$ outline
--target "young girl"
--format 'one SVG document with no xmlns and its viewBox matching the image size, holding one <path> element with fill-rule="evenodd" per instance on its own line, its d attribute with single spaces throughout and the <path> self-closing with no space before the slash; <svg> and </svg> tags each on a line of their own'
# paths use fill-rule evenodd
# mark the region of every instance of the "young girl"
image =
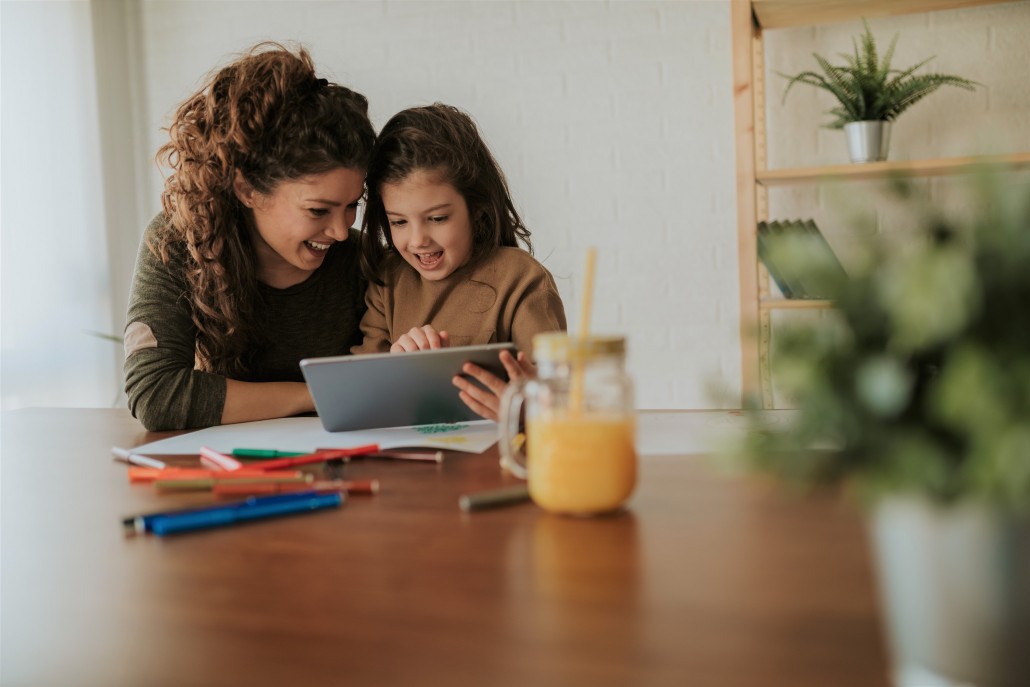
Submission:
<svg viewBox="0 0 1030 687">
<path fill-rule="evenodd" d="M 520 365 L 509 356 L 501 355 L 510 375 L 526 369 L 533 335 L 567 328 L 564 309 L 552 276 L 531 254 L 530 234 L 516 211 L 503 174 L 469 116 L 456 108 L 438 103 L 430 106 L 409 109 L 396 114 L 380 132 L 366 178 L 368 199 L 362 230 L 362 267 L 371 283 L 366 298 L 367 310 L 360 326 L 365 341 L 351 351 L 355 353 L 392 352 L 513 341 L 520 351 Z M 463 401 L 485 416 L 482 400 L 462 390 Z"/>
<path fill-rule="evenodd" d="M 285 416 L 315 410 L 297 363 L 304 357 L 342 355 L 359 342 L 366 284 L 360 272 L 357 230 L 351 230 L 364 189 L 364 178 L 375 137 L 364 96 L 318 77 L 306 50 L 294 53 L 277 44 L 262 44 L 220 71 L 180 106 L 169 129 L 170 139 L 157 154 L 171 168 L 162 197 L 163 210 L 147 228 L 136 265 L 124 338 L 126 386 L 130 410 L 150 430 L 180 429 Z"/>
</svg>

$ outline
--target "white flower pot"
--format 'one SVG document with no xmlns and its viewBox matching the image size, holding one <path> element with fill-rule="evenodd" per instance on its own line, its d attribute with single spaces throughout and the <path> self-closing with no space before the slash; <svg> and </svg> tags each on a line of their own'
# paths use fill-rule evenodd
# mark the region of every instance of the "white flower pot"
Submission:
<svg viewBox="0 0 1030 687">
<path fill-rule="evenodd" d="M 850 160 L 854 163 L 860 163 L 886 160 L 888 150 L 891 127 L 891 121 L 861 121 L 845 124 L 844 129 L 847 140 Z"/>
<path fill-rule="evenodd" d="M 916 498 L 895 498 L 884 501 L 871 513 L 870 534 L 878 575 L 883 614 L 893 658 L 894 683 L 899 687 L 1014 687 L 1030 685 L 1030 514 L 1021 518 L 1007 517 L 987 506 L 966 504 L 943 509 Z"/>
</svg>

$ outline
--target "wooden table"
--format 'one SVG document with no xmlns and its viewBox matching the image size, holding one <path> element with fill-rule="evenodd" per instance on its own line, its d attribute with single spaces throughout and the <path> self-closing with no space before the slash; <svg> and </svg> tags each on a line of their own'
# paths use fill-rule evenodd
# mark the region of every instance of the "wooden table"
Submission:
<svg viewBox="0 0 1030 687">
<path fill-rule="evenodd" d="M 863 528 L 853 507 L 829 495 L 802 498 L 783 495 L 763 482 L 723 476 L 701 456 L 643 456 L 638 488 L 625 513 L 588 520 L 551 516 L 529 504 L 465 515 L 456 506 L 460 493 L 504 484 L 494 450 L 482 455 L 449 454 L 442 466 L 381 461 L 353 463 L 346 469 L 353 478 L 378 477 L 384 489 L 377 497 L 353 497 L 343 509 L 170 538 L 124 537 L 120 517 L 211 498 L 206 495 L 159 496 L 147 485 L 128 485 L 125 466 L 112 462 L 108 448 L 156 440 L 123 410 L 39 409 L 5 413 L 2 423 L 2 618 L 0 622 L 0 683 L 7 685 L 176 685 L 636 685 L 876 687 L 887 683 L 887 666 Z"/>
</svg>

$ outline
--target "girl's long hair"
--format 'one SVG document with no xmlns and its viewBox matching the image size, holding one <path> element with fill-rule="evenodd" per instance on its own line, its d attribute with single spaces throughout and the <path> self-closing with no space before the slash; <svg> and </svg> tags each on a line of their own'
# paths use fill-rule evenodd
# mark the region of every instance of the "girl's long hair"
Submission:
<svg viewBox="0 0 1030 687">
<path fill-rule="evenodd" d="M 532 254 L 530 234 L 514 206 L 505 176 L 480 135 L 474 122 L 468 114 L 452 106 L 436 103 L 429 106 L 407 109 L 393 116 L 382 129 L 376 143 L 366 179 L 367 201 L 362 225 L 361 258 L 363 272 L 370 281 L 383 285 L 382 266 L 387 256 L 395 252 L 381 195 L 381 186 L 385 183 L 399 183 L 417 171 L 438 172 L 442 181 L 449 183 L 462 195 L 467 205 L 473 233 L 471 262 L 477 260 L 500 246 L 522 246 Z"/>
<path fill-rule="evenodd" d="M 261 194 L 271 194 L 280 183 L 342 167 L 366 170 L 375 138 L 365 97 L 347 88 L 316 77 L 313 62 L 304 47 L 294 52 L 278 43 L 261 43 L 215 74 L 178 108 L 168 130 L 171 139 L 158 150 L 157 160 L 171 169 L 160 200 L 169 223 L 151 249 L 167 264 L 173 243 L 185 246 L 189 305 L 198 331 L 196 357 L 199 369 L 229 376 L 245 375 L 252 368 L 251 356 L 261 340 L 258 318 L 260 306 L 256 259 L 248 225 L 253 217 L 234 194 L 233 183 L 237 172 Z"/>
</svg>

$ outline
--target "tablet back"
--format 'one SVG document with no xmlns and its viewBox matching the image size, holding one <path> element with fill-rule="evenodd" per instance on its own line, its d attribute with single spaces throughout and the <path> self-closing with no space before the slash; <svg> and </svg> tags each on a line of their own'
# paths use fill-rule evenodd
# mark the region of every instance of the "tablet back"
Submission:
<svg viewBox="0 0 1030 687">
<path fill-rule="evenodd" d="M 480 420 L 459 398 L 458 391 L 451 381 L 466 361 L 475 363 L 507 381 L 507 375 L 498 359 L 500 350 L 509 350 L 514 356 L 516 349 L 512 343 L 438 349 L 408 353 L 362 355 L 304 359 L 299 364 L 313 398 L 323 426 L 328 431 L 348 431 L 389 427 Z"/>
</svg>

